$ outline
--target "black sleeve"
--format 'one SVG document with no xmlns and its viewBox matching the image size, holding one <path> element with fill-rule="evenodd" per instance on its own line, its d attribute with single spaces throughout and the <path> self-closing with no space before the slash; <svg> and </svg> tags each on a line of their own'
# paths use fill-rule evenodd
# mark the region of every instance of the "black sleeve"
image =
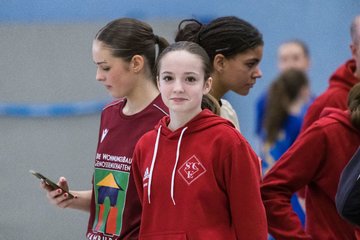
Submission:
<svg viewBox="0 0 360 240">
<path fill-rule="evenodd" d="M 336 205 L 338 213 L 344 218 L 350 222 L 356 225 L 360 226 L 360 166 L 360 146 L 344 169 L 341 175 L 339 183 L 335 200 L 336 200 Z"/>
</svg>

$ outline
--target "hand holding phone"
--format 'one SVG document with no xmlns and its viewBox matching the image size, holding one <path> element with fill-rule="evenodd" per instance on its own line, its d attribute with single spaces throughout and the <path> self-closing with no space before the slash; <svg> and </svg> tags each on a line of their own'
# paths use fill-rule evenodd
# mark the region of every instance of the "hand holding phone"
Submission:
<svg viewBox="0 0 360 240">
<path fill-rule="evenodd" d="M 53 190 L 57 189 L 61 189 L 63 192 L 68 194 L 69 198 L 74 198 L 74 196 L 68 191 L 58 185 L 52 181 L 48 178 L 41 174 L 33 170 L 29 170 L 29 172 L 38 178 L 42 180 Z"/>
</svg>

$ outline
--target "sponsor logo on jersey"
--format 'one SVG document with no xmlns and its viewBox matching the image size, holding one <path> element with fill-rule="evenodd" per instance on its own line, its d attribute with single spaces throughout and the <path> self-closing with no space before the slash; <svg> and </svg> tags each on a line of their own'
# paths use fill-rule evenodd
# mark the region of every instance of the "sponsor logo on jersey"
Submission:
<svg viewBox="0 0 360 240">
<path fill-rule="evenodd" d="M 106 239 L 104 238 L 95 238 L 95 235 L 99 237 L 105 235 L 110 237 L 115 236 L 119 236 L 123 225 L 122 219 L 123 213 L 125 207 L 126 193 L 128 187 L 129 175 L 131 175 L 127 172 L 117 171 L 102 169 L 95 168 L 94 179 L 95 208 L 95 220 L 93 223 L 92 234 L 94 235 L 92 239 Z"/>
<path fill-rule="evenodd" d="M 101 141 L 99 142 L 103 142 L 103 141 L 108 133 L 109 131 L 109 129 L 104 129 L 102 132 Z"/>
</svg>

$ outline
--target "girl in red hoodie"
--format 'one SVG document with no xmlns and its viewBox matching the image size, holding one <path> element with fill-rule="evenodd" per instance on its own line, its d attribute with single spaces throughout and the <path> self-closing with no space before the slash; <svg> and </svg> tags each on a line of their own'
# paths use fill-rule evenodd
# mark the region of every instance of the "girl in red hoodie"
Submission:
<svg viewBox="0 0 360 240">
<path fill-rule="evenodd" d="M 299 137 L 289 150 L 283 155 L 265 177 L 261 189 L 263 199 L 267 214 L 270 233 L 277 239 L 355 239 L 355 228 L 338 215 L 335 205 L 335 200 L 340 174 L 360 144 L 360 116 L 359 112 L 360 106 L 360 84 L 356 84 L 349 93 L 348 102 L 349 111 L 332 108 L 325 109 L 322 113 L 322 117 L 314 123 L 304 132 Z M 291 208 L 290 199 L 293 193 L 306 185 L 306 226 L 303 230 L 299 219 Z"/>
<path fill-rule="evenodd" d="M 202 97 L 210 91 L 212 80 L 210 73 L 211 67 L 207 53 L 197 43 L 183 42 L 177 42 L 166 49 L 159 58 L 157 71 L 158 85 L 164 103 L 168 106 L 170 116 L 164 117 L 154 129 L 143 136 L 136 145 L 133 160 L 132 171 L 143 208 L 140 230 L 140 239 L 215 239 L 219 240 L 244 239 L 254 239 L 259 240 L 267 238 L 266 217 L 260 194 L 260 167 L 258 158 L 248 143 L 229 121 L 214 114 L 210 111 L 201 109 Z"/>
</svg>

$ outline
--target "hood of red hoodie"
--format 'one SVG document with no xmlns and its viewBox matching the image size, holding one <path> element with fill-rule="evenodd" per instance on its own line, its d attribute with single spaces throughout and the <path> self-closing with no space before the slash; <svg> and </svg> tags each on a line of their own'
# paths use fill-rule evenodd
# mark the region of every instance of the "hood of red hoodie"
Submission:
<svg viewBox="0 0 360 240">
<path fill-rule="evenodd" d="M 354 131 L 356 131 L 360 133 L 360 130 L 359 130 L 352 125 L 350 120 L 350 112 L 349 110 L 345 110 L 345 111 L 341 109 L 329 107 L 326 107 L 321 113 L 320 118 L 324 117 L 328 117 L 329 118 L 334 119 L 346 126 Z"/>
<path fill-rule="evenodd" d="M 163 117 L 159 123 L 155 126 L 155 128 L 156 132 L 161 125 L 161 136 L 170 139 L 178 139 L 183 129 L 187 127 L 186 131 L 186 135 L 191 135 L 189 134 L 195 133 L 204 129 L 208 129 L 214 126 L 221 124 L 226 124 L 233 127 L 235 126 L 228 120 L 220 117 L 214 114 L 209 110 L 205 109 L 179 129 L 173 131 L 168 128 L 168 125 L 170 121 L 170 117 L 168 116 Z"/>
<path fill-rule="evenodd" d="M 190 136 L 195 133 L 205 129 L 209 129 L 220 124 L 224 125 L 225 124 L 231 126 L 235 128 L 233 124 L 229 121 L 214 114 L 210 110 L 205 109 L 192 119 L 183 126 L 176 130 L 172 131 L 167 127 L 170 121 L 170 117 L 168 116 L 164 117 L 155 127 L 157 134 L 152 161 L 150 167 L 148 183 L 148 203 L 151 204 L 151 190 L 152 178 L 158 151 L 159 141 L 160 137 L 170 139 L 168 140 L 177 141 L 177 148 L 175 156 L 175 162 L 172 173 L 170 195 L 174 205 L 176 205 L 174 194 L 175 174 L 177 167 L 180 154 L 180 148 L 182 140 L 183 135 Z"/>
<path fill-rule="evenodd" d="M 354 73 L 356 69 L 356 64 L 355 60 L 351 59 L 346 62 L 346 63 L 342 65 L 334 72 L 330 78 L 329 83 L 330 88 L 333 87 L 339 87 L 344 88 L 348 90 L 350 90 L 352 86 L 359 82 L 360 82 L 360 79 L 356 78 L 354 75 Z"/>
</svg>

